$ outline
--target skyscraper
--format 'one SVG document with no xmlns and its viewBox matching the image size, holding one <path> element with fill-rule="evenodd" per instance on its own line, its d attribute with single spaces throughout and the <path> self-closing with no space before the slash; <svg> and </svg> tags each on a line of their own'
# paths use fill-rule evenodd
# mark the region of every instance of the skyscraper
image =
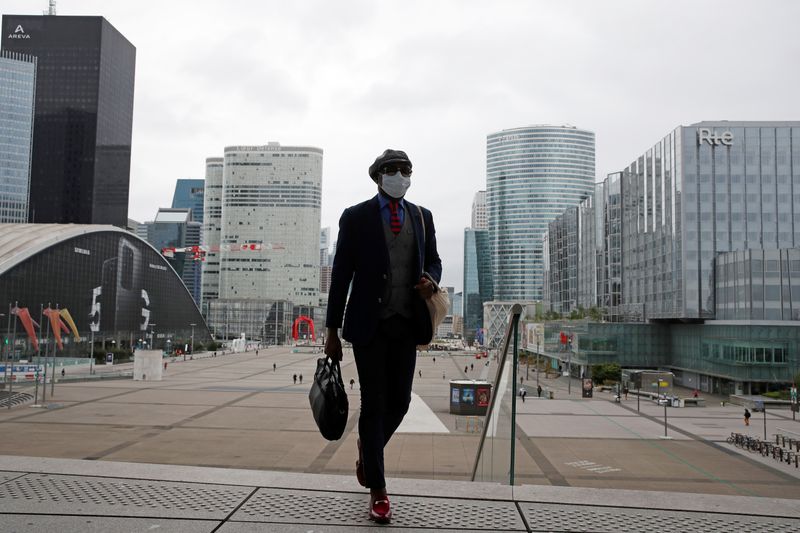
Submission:
<svg viewBox="0 0 800 533">
<path fill-rule="evenodd" d="M 467 342 L 471 342 L 475 339 L 477 331 L 483 327 L 483 303 L 492 300 L 492 293 L 493 289 L 491 257 L 489 248 L 488 233 L 486 229 L 464 228 L 464 283 L 461 301 L 463 309 L 454 310 L 454 314 L 462 314 L 464 318 L 463 323 L 464 337 Z"/>
<path fill-rule="evenodd" d="M 472 206 L 471 225 L 472 229 L 487 229 L 486 193 L 485 189 L 477 192 L 474 197 Z"/>
<path fill-rule="evenodd" d="M 111 224 L 125 228 L 127 223 L 135 62 L 135 47 L 102 16 L 59 16 L 3 15 L 3 50 L 37 57 L 35 109 L 30 187 L 29 220 L 33 222 Z"/>
<path fill-rule="evenodd" d="M 202 238 L 202 242 L 206 250 L 206 259 L 202 267 L 202 302 L 201 309 L 207 317 L 209 302 L 218 299 L 219 295 L 220 241 L 222 213 L 222 189 L 224 161 L 222 157 L 206 158 L 206 168 L 204 192 L 204 210 Z"/>
<path fill-rule="evenodd" d="M 543 277 L 542 238 L 549 222 L 593 192 L 595 177 L 595 133 L 570 126 L 532 126 L 505 130 L 487 135 L 487 203 L 488 225 L 494 277 L 494 299 L 500 301 L 541 300 Z"/>
<path fill-rule="evenodd" d="M 159 208 L 154 221 L 145 223 L 147 230 L 147 241 L 165 256 L 182 279 L 196 304 L 200 305 L 201 297 L 201 261 L 190 251 L 184 249 L 200 245 L 201 223 L 192 220 L 191 208 Z"/>
<path fill-rule="evenodd" d="M 201 179 L 184 179 L 177 180 L 172 202 L 172 208 L 188 208 L 192 209 L 192 219 L 202 224 L 204 220 L 204 192 L 205 180 Z"/>
<path fill-rule="evenodd" d="M 291 328 L 291 318 L 301 315 L 311 316 L 320 303 L 320 212 L 321 208 L 322 150 L 314 147 L 282 146 L 275 141 L 263 146 L 230 146 L 225 148 L 222 175 L 221 227 L 219 245 L 219 298 L 208 302 L 209 323 L 224 336 L 244 334 L 249 337 L 262 338 L 265 342 L 284 343 Z M 207 191 L 211 188 L 212 180 L 208 180 Z"/>
<path fill-rule="evenodd" d="M 0 55 L 0 223 L 25 223 L 28 219 L 28 200 L 30 181 L 30 171 L 36 72 L 36 59 L 22 54 L 3 51 Z"/>
<path fill-rule="evenodd" d="M 322 149 L 307 147 L 282 146 L 277 142 L 263 146 L 232 146 L 225 148 L 220 270 L 220 298 L 287 300 L 297 305 L 319 306 L 319 252 L 322 164 Z"/>
</svg>

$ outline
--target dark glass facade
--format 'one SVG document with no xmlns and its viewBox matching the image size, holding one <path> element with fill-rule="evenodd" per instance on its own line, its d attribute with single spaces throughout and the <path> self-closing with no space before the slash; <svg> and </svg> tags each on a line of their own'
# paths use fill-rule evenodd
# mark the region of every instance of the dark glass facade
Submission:
<svg viewBox="0 0 800 533">
<path fill-rule="evenodd" d="M 134 343 L 154 332 L 157 338 L 190 338 L 191 324 L 195 324 L 194 337 L 196 342 L 206 342 L 211 337 L 199 310 L 180 278 L 161 255 L 149 245 L 130 233 L 114 230 L 107 226 L 108 230 L 78 230 L 76 237 L 69 237 L 50 245 L 0 274 L 0 306 L 16 305 L 28 308 L 34 320 L 40 321 L 40 307 L 67 308 L 74 320 L 81 337 L 89 338 L 93 330 L 95 339 L 118 339 L 118 345 L 127 345 L 132 339 Z M 22 253 L 28 253 L 29 246 L 13 244 Z M 17 339 L 25 335 L 18 326 Z M 58 225 L 47 225 L 57 231 Z"/>
<path fill-rule="evenodd" d="M 486 229 L 465 228 L 464 233 L 464 270 L 463 305 L 464 329 L 463 334 L 465 339 L 470 343 L 476 338 L 477 330 L 484 327 L 483 320 L 483 303 L 492 300 L 493 288 L 491 258 L 488 233 Z"/>
<path fill-rule="evenodd" d="M 127 223 L 135 63 L 135 48 L 103 17 L 65 16 L 3 15 L 2 49 L 37 57 L 37 76 L 29 212 L 30 221 L 40 223 L 73 223 L 112 224 L 123 228 Z"/>
<path fill-rule="evenodd" d="M 204 223 L 204 193 L 205 179 L 178 179 L 176 185 L 172 202 L 172 208 L 188 208 L 192 209 L 192 220 L 200 223 Z"/>
</svg>

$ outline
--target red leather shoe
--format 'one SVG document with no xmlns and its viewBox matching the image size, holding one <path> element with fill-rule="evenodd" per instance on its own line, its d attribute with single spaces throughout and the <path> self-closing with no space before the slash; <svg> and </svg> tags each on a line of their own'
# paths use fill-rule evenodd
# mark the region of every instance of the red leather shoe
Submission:
<svg viewBox="0 0 800 533">
<path fill-rule="evenodd" d="M 360 439 L 357 440 L 358 453 L 359 457 L 356 462 L 356 475 L 358 483 L 363 487 L 366 487 L 366 483 L 364 470 L 363 463 L 363 455 L 362 455 Z"/>
<path fill-rule="evenodd" d="M 386 524 L 390 522 L 392 517 L 392 513 L 388 496 L 383 498 L 372 501 L 369 515 L 369 519 L 377 523 Z"/>
</svg>

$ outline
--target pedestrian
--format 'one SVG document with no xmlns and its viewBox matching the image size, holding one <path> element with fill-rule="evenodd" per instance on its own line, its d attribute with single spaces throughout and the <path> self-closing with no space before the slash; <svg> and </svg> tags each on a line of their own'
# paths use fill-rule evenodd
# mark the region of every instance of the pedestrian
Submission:
<svg viewBox="0 0 800 533">
<path fill-rule="evenodd" d="M 747 408 L 745 408 L 744 413 L 744 421 L 746 426 L 749 426 L 750 424 L 751 413 L 750 412 Z"/>
<path fill-rule="evenodd" d="M 273 371 L 276 372 L 276 363 L 273 363 Z"/>
<path fill-rule="evenodd" d="M 215 350 L 213 353 L 213 357 L 217 357 L 217 353 Z"/>
<path fill-rule="evenodd" d="M 353 389 L 355 382 L 355 381 L 352 377 L 349 383 L 350 383 L 351 390 Z"/>
<path fill-rule="evenodd" d="M 341 362 L 342 352 L 338 331 L 343 323 L 342 336 L 352 344 L 361 390 L 361 405 L 356 473 L 359 483 L 370 489 L 369 519 L 381 523 L 390 523 L 392 514 L 384 477 L 384 448 L 401 422 L 409 406 L 416 359 L 416 346 L 430 343 L 433 335 L 431 320 L 425 302 L 437 290 L 442 270 L 437 248 L 433 218 L 431 212 L 403 199 L 411 184 L 412 164 L 405 152 L 389 149 L 379 156 L 369 168 L 369 175 L 378 187 L 378 194 L 370 200 L 346 209 L 340 218 L 337 245 L 332 269 L 326 322 L 327 332 L 325 354 Z"/>
<path fill-rule="evenodd" d="M 436 363 L 436 359 L 434 355 L 433 360 L 434 365 Z"/>
<path fill-rule="evenodd" d="M 523 403 L 525 402 L 526 393 L 526 389 L 523 387 L 521 387 L 519 391 L 519 394 L 521 398 Z"/>
<path fill-rule="evenodd" d="M 168 363 L 166 360 L 164 363 L 164 368 L 165 372 L 167 369 Z"/>
<path fill-rule="evenodd" d="M 298 383 L 297 382 L 297 374 L 294 374 L 293 377 L 294 384 Z"/>
<path fill-rule="evenodd" d="M 464 371 L 465 375 L 468 371 L 468 366 L 465 365 Z"/>
<path fill-rule="evenodd" d="M 256 350 L 255 353 L 256 356 L 258 356 L 258 352 L 260 351 Z"/>
<path fill-rule="evenodd" d="M 541 385 L 537 385 L 537 397 L 541 398 L 542 390 L 542 389 Z"/>
<path fill-rule="evenodd" d="M 697 389 L 696 388 L 693 392 L 693 396 L 694 398 L 698 398 L 699 397 L 699 393 Z"/>
<path fill-rule="evenodd" d="M 443 371 L 442 377 L 443 381 L 445 378 L 445 374 Z"/>
<path fill-rule="evenodd" d="M 422 373 L 421 368 L 419 371 L 418 369 L 418 374 L 420 378 L 422 377 Z"/>
<path fill-rule="evenodd" d="M 626 401 L 628 398 L 629 389 L 627 385 L 624 385 L 623 388 L 623 394 Z"/>
<path fill-rule="evenodd" d="M 65 370 L 63 367 L 61 370 L 61 375 L 63 379 L 65 376 Z"/>
<path fill-rule="evenodd" d="M 474 370 L 474 364 L 470 364 L 470 371 Z"/>
<path fill-rule="evenodd" d="M 300 374 L 299 377 L 299 383 L 302 384 L 303 378 L 302 374 Z"/>
</svg>

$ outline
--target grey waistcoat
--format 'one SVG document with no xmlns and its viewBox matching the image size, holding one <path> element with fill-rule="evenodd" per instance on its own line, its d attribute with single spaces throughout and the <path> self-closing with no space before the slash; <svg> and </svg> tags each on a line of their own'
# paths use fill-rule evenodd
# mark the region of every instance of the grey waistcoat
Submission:
<svg viewBox="0 0 800 533">
<path fill-rule="evenodd" d="M 396 314 L 409 318 L 413 317 L 414 277 L 414 263 L 416 256 L 416 239 L 410 219 L 410 214 L 406 212 L 400 233 L 396 236 L 392 233 L 389 223 L 384 220 L 383 225 L 384 233 L 390 260 L 390 269 L 382 301 L 380 317 L 384 319 Z"/>
</svg>

